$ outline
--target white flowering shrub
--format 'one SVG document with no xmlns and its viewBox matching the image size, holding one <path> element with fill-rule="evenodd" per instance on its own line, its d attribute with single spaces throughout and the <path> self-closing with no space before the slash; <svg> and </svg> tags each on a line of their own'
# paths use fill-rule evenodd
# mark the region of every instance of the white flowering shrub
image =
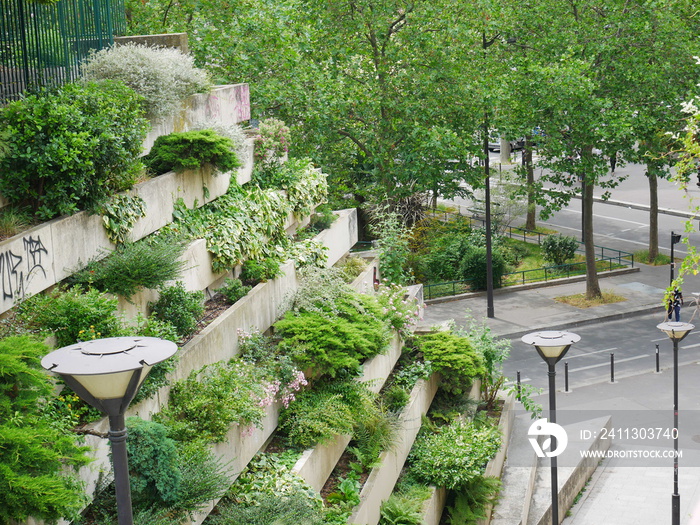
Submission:
<svg viewBox="0 0 700 525">
<path fill-rule="evenodd" d="M 81 66 L 82 77 L 86 80 L 94 80 L 107 79 L 120 80 L 145 98 L 148 115 L 153 118 L 161 118 L 176 112 L 180 106 L 181 101 L 192 94 L 207 91 L 211 85 L 210 79 L 205 71 L 194 66 L 194 61 L 192 57 L 172 48 L 161 48 L 135 44 L 107 48 L 91 54 Z"/>
</svg>

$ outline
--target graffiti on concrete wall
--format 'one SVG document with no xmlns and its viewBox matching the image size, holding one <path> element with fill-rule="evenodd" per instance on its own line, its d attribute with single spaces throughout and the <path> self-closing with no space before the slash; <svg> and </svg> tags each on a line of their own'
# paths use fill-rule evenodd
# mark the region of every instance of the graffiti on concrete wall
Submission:
<svg viewBox="0 0 700 525">
<path fill-rule="evenodd" d="M 41 235 L 31 236 L 22 238 L 22 248 L 15 254 L 11 248 L 0 253 L 0 277 L 2 288 L 3 300 L 19 298 L 24 296 L 26 287 L 30 279 L 36 274 L 41 273 L 45 279 L 46 275 L 43 259 L 48 255 L 48 251 L 41 240 Z"/>
</svg>

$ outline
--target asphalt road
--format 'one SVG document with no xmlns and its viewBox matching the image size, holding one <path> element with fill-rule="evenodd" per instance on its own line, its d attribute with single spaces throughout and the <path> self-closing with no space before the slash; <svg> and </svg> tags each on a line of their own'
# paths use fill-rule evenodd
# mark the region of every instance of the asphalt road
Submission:
<svg viewBox="0 0 700 525">
<path fill-rule="evenodd" d="M 657 314 L 652 314 L 626 319 L 581 327 L 572 331 L 581 336 L 581 341 L 573 346 L 557 366 L 557 389 L 563 391 L 565 387 L 565 363 L 568 363 L 569 381 L 570 389 L 610 380 L 611 366 L 611 354 L 614 354 L 614 371 L 616 380 L 628 376 L 654 371 L 656 366 L 656 345 L 659 345 L 659 357 L 661 373 L 670 374 L 673 363 L 672 344 L 668 338 L 655 327 L 664 320 Z M 515 338 L 512 342 L 510 357 L 504 365 L 505 375 L 514 380 L 520 372 L 522 382 L 531 384 L 537 388 L 546 388 L 548 383 L 547 367 L 534 349 Z M 692 333 L 679 345 L 679 363 L 700 362 L 700 330 Z M 687 309 L 683 313 L 687 322 L 690 311 Z"/>
</svg>

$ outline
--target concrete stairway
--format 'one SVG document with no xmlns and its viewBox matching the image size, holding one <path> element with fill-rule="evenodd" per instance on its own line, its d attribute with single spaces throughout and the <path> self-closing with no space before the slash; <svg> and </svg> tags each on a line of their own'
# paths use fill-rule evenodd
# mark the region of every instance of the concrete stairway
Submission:
<svg viewBox="0 0 700 525">
<path fill-rule="evenodd" d="M 533 422 L 527 413 L 521 412 L 515 419 L 511 436 L 508 455 L 501 478 L 503 484 L 498 502 L 493 510 L 491 525 L 542 525 L 551 524 L 551 475 L 549 458 L 538 458 L 528 438 L 528 430 Z M 599 463 L 599 458 L 582 458 L 582 451 L 608 450 L 610 444 L 609 440 L 601 440 L 597 437 L 583 440 L 581 436 L 598 436 L 600 429 L 612 425 L 610 416 L 564 426 L 568 437 L 568 447 L 558 458 L 559 512 L 559 523 L 563 520 L 567 510 L 571 507 L 576 496 L 585 485 Z"/>
</svg>

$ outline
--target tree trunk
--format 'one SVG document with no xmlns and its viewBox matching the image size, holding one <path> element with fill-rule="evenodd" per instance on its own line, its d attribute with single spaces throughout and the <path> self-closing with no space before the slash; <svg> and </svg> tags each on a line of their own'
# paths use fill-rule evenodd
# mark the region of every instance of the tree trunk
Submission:
<svg viewBox="0 0 700 525">
<path fill-rule="evenodd" d="M 593 232 L 593 196 L 595 185 L 591 180 L 587 180 L 586 174 L 582 174 L 582 204 L 584 236 L 586 267 L 586 299 L 591 300 L 601 298 L 602 296 L 597 273 L 596 260 Z M 583 153 L 591 156 L 592 151 L 590 150 Z"/>
<path fill-rule="evenodd" d="M 527 211 L 525 229 L 532 230 L 536 230 L 536 208 L 534 182 L 534 170 L 532 160 L 532 144 L 530 137 L 526 137 L 523 152 L 523 166 L 526 176 L 527 200 Z"/>
<path fill-rule="evenodd" d="M 649 217 L 649 243 L 648 247 L 649 257 L 648 262 L 651 263 L 655 260 L 659 253 L 658 230 L 658 181 L 654 167 L 647 164 L 647 175 L 649 183 L 650 206 Z"/>
</svg>

